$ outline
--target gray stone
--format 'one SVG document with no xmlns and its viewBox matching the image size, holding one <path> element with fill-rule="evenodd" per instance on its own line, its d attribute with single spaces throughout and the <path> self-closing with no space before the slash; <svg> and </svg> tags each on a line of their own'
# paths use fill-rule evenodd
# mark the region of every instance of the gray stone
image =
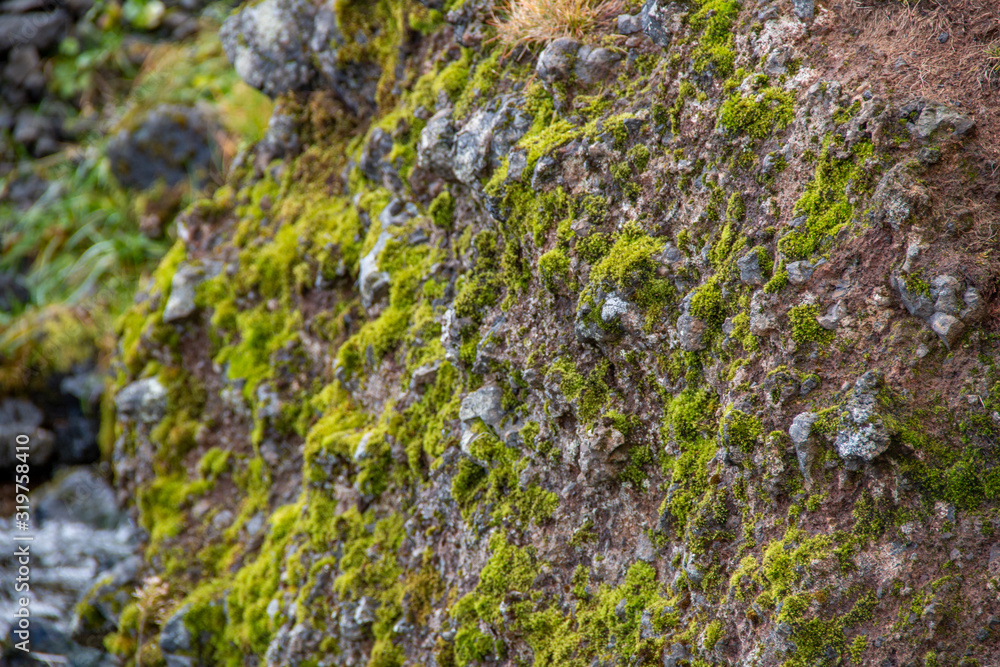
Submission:
<svg viewBox="0 0 1000 667">
<path fill-rule="evenodd" d="M 825 314 L 816 318 L 817 323 L 826 330 L 835 330 L 840 321 L 847 315 L 846 307 L 843 300 L 840 300 L 829 308 Z"/>
<path fill-rule="evenodd" d="M 662 0 L 646 0 L 640 14 L 641 28 L 654 44 L 665 47 L 670 45 L 672 38 L 672 25 L 675 17 L 680 11 L 676 3 L 667 3 Z"/>
<path fill-rule="evenodd" d="M 30 45 L 41 51 L 56 45 L 64 34 L 69 24 L 69 14 L 64 10 L 58 8 L 52 11 L 0 15 L 0 54 L 18 46 Z"/>
<path fill-rule="evenodd" d="M 940 103 L 932 102 L 925 105 L 921 111 L 915 123 L 916 134 L 923 139 L 928 139 L 940 128 L 951 128 L 953 137 L 963 137 L 971 133 L 975 126 L 975 122 L 970 118 L 959 113 L 955 109 Z"/>
<path fill-rule="evenodd" d="M 808 484 L 812 482 L 811 469 L 816 457 L 818 447 L 816 441 L 812 436 L 812 427 L 818 419 L 818 414 L 811 412 L 804 412 L 797 415 L 793 420 L 788 432 L 796 451 L 800 471 Z"/>
<path fill-rule="evenodd" d="M 567 80 L 573 74 L 578 52 L 580 48 L 580 43 L 570 38 L 564 37 L 550 42 L 540 54 L 536 66 L 536 73 L 542 81 L 550 84 L 560 80 Z"/>
<path fill-rule="evenodd" d="M 492 131 L 495 118 L 494 114 L 483 111 L 476 111 L 456 135 L 454 156 L 452 162 L 453 169 L 455 176 L 460 182 L 470 185 L 476 182 L 488 164 L 488 158 L 492 137 Z"/>
<path fill-rule="evenodd" d="M 20 435 L 29 437 L 29 446 L 30 461 L 36 465 L 43 465 L 49 462 L 53 456 L 55 441 L 52 433 L 41 427 L 44 417 L 42 411 L 29 401 L 23 399 L 7 398 L 0 401 L 0 468 L 10 469 L 17 461 L 15 457 L 18 452 L 16 438 Z"/>
<path fill-rule="evenodd" d="M 310 89 L 316 76 L 316 70 L 310 59 L 309 41 L 312 37 L 317 17 L 317 6 L 307 0 L 265 0 L 233 14 L 224 22 L 219 34 L 224 50 L 239 76 L 249 85 L 272 97 L 288 92 Z"/>
<path fill-rule="evenodd" d="M 871 461 L 886 450 L 890 443 L 890 433 L 878 413 L 879 404 L 877 394 L 883 383 L 881 372 L 874 370 L 870 370 L 861 376 L 856 382 L 850 398 L 845 407 L 835 445 L 839 455 L 845 459 L 860 459 L 866 461 Z"/>
<path fill-rule="evenodd" d="M 169 187 L 193 178 L 198 185 L 205 183 L 213 163 L 213 125 L 197 108 L 172 105 L 161 105 L 152 110 L 143 121 L 131 130 L 122 130 L 109 142 L 107 153 L 115 176 L 122 185 L 129 188 L 145 189 L 162 180 Z"/>
<path fill-rule="evenodd" d="M 935 311 L 941 312 L 953 316 L 958 316 L 962 309 L 962 304 L 959 299 L 959 295 L 963 290 L 962 283 L 952 276 L 948 275 L 941 275 L 934 278 L 931 284 L 931 297 L 935 299 L 934 307 Z"/>
<path fill-rule="evenodd" d="M 621 337 L 623 330 L 619 323 L 621 317 L 627 310 L 627 302 L 623 311 L 617 300 L 621 300 L 619 296 L 613 294 L 612 304 L 608 310 L 608 319 L 603 318 L 604 304 L 609 297 L 602 290 L 598 290 L 592 297 L 583 296 L 579 299 L 574 327 L 574 332 L 578 340 L 582 343 L 602 344 L 612 342 Z"/>
<path fill-rule="evenodd" d="M 70 521 L 82 523 L 100 530 L 114 530 L 125 518 L 115 500 L 114 492 L 105 480 L 95 473 L 92 468 L 85 466 L 72 468 L 57 477 L 44 487 L 35 503 L 37 513 L 36 518 L 40 521 Z"/>
<path fill-rule="evenodd" d="M 642 20 L 640 15 L 636 15 L 622 14 L 617 17 L 617 33 L 624 35 L 630 35 L 642 31 Z"/>
<path fill-rule="evenodd" d="M 256 147 L 256 158 L 262 171 L 272 160 L 293 157 L 298 154 L 301 149 L 301 142 L 295 117 L 276 109 L 271 116 L 264 136 Z"/>
<path fill-rule="evenodd" d="M 627 461 L 627 449 L 624 436 L 614 428 L 597 427 L 587 432 L 580 439 L 578 461 L 581 472 L 587 481 L 591 483 L 605 482 L 615 478 L 618 473 Z"/>
<path fill-rule="evenodd" d="M 372 249 L 360 260 L 359 269 L 358 285 L 362 298 L 362 303 L 366 310 L 387 297 L 390 289 L 390 276 L 387 272 L 379 270 L 377 265 L 379 256 L 385 248 L 391 236 L 387 231 L 382 231 Z"/>
<path fill-rule="evenodd" d="M 514 162 L 514 154 L 519 154 L 524 157 L 526 167 L 526 157 L 522 150 L 512 154 L 512 148 L 530 128 L 532 123 L 532 117 L 522 109 L 524 104 L 522 99 L 514 97 L 505 97 L 503 103 L 494 116 L 492 127 L 490 149 L 490 168 L 499 168 L 504 158 L 509 158 L 508 173 L 508 178 L 519 178 L 519 173 L 516 177 L 511 175 L 515 167 Z"/>
<path fill-rule="evenodd" d="M 383 180 L 383 173 L 392 167 L 385 160 L 392 150 L 394 142 L 391 135 L 384 128 L 376 127 L 371 133 L 360 155 L 359 167 L 366 177 L 376 183 L 381 184 Z"/>
<path fill-rule="evenodd" d="M 965 330 L 965 325 L 957 318 L 944 312 L 935 312 L 931 317 L 928 322 L 931 328 L 945 344 L 950 349 L 961 337 Z"/>
<path fill-rule="evenodd" d="M 435 362 L 421 366 L 414 370 L 409 385 L 409 390 L 418 390 L 424 387 L 431 385 L 436 381 L 437 375 L 441 365 L 440 360 Z"/>
<path fill-rule="evenodd" d="M 872 199 L 873 206 L 872 219 L 876 224 L 888 224 L 894 231 L 904 227 L 921 209 L 929 204 L 930 198 L 927 188 L 917 182 L 910 169 L 911 164 L 907 161 L 902 161 L 890 169 L 879 181 Z"/>
<path fill-rule="evenodd" d="M 911 291 L 906 287 L 906 278 L 899 276 L 893 276 L 892 281 L 900 296 L 900 298 L 904 306 L 911 315 L 924 319 L 929 318 L 934 312 L 934 302 L 929 295 L 923 292 Z"/>
<path fill-rule="evenodd" d="M 789 282 L 796 284 L 800 284 L 804 283 L 810 279 L 814 271 L 814 267 L 810 262 L 802 260 L 788 263 L 785 268 L 788 274 Z"/>
<path fill-rule="evenodd" d="M 685 314 L 680 316 L 677 322 L 677 329 L 678 335 L 682 349 L 689 352 L 699 351 L 705 349 L 704 334 L 707 327 L 703 321 L 690 315 Z"/>
<path fill-rule="evenodd" d="M 963 294 L 963 301 L 964 307 L 959 314 L 960 319 L 967 323 L 978 321 L 985 313 L 985 304 L 978 289 L 972 287 L 968 287 Z"/>
<path fill-rule="evenodd" d="M 503 392 L 499 386 L 493 385 L 487 385 L 469 394 L 462 400 L 459 410 L 459 419 L 466 424 L 470 423 L 477 419 L 481 419 L 486 425 L 496 428 L 500 423 L 503 416 L 502 401 Z"/>
<path fill-rule="evenodd" d="M 185 625 L 184 621 L 190 609 L 190 605 L 184 605 L 168 618 L 162 627 L 159 640 L 161 650 L 164 655 L 191 650 L 192 645 L 190 632 Z"/>
<path fill-rule="evenodd" d="M 419 166 L 441 178 L 448 180 L 456 179 L 453 169 L 453 160 L 455 148 L 455 130 L 450 109 L 442 109 L 429 119 L 421 133 L 417 148 L 417 162 Z"/>
<path fill-rule="evenodd" d="M 611 293 L 605 300 L 601 308 L 601 318 L 604 323 L 609 324 L 618 322 L 622 316 L 628 311 L 628 302 L 623 299 L 616 293 Z"/>
<path fill-rule="evenodd" d="M 742 257 L 737 260 L 737 267 L 740 273 L 740 280 L 745 284 L 754 286 L 758 286 L 764 284 L 764 279 L 760 265 L 759 255 L 754 249 Z"/>
<path fill-rule="evenodd" d="M 815 11 L 815 0 L 792 0 L 794 14 L 804 20 L 810 20 L 813 18 Z"/>
<path fill-rule="evenodd" d="M 399 198 L 395 198 L 388 203 L 382 210 L 379 215 L 379 221 L 383 231 L 387 231 L 388 229 L 405 225 L 409 221 L 419 215 L 419 209 L 411 202 Z"/>
<path fill-rule="evenodd" d="M 750 313 L 750 322 L 749 326 L 751 333 L 758 336 L 767 334 L 776 330 L 776 322 L 772 303 L 773 299 L 766 294 L 762 290 L 758 290 L 751 296 Z"/>
<path fill-rule="evenodd" d="M 165 306 L 162 317 L 163 322 L 168 323 L 184 319 L 194 313 L 196 309 L 195 300 L 197 286 L 205 279 L 205 271 L 199 267 L 183 264 L 177 270 L 172 278 L 170 295 Z"/>
<path fill-rule="evenodd" d="M 123 388 L 115 398 L 116 407 L 120 418 L 141 423 L 152 423 L 160 421 L 165 414 L 167 406 L 167 393 L 165 388 L 157 377 L 152 377 L 136 381 Z"/>
<path fill-rule="evenodd" d="M 675 643 L 670 646 L 669 650 L 665 649 L 663 663 L 664 667 L 681 667 L 688 664 L 691 657 L 691 654 L 687 647 L 679 643 Z"/>
<path fill-rule="evenodd" d="M 585 45 L 579 49 L 575 62 L 574 71 L 577 81 L 586 84 L 595 84 L 608 78 L 614 67 L 621 59 L 619 55 L 603 47 L 593 47 Z"/>
</svg>

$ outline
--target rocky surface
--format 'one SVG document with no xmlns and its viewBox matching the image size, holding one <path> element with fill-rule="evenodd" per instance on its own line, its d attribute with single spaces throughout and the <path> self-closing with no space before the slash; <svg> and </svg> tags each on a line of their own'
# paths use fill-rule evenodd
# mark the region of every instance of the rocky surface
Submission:
<svg viewBox="0 0 1000 667">
<path fill-rule="evenodd" d="M 325 3 L 267 0 L 236 9 L 220 31 L 225 52 L 245 83 L 275 99 L 275 113 L 262 138 L 229 163 L 224 185 L 181 213 L 176 243 L 119 321 L 100 439 L 121 500 L 129 504 L 136 530 L 111 510 L 76 518 L 52 504 L 50 536 L 77 546 L 73 525 L 89 522 L 107 553 L 68 551 L 87 566 L 55 610 L 91 583 L 71 625 L 55 625 L 57 654 L 103 648 L 125 664 L 208 665 L 784 665 L 991 665 L 1000 649 L 1000 449 L 1000 344 L 993 329 L 998 265 L 991 246 L 999 216 L 990 96 L 979 111 L 949 100 L 913 99 L 874 64 L 859 78 L 848 63 L 859 8 L 815 2 L 647 1 L 585 33 L 508 50 L 490 39 L 495 8 L 488 3 Z M 0 406 L 43 441 L 46 425 L 25 402 Z M 140 539 L 141 563 L 127 557 Z"/>
</svg>

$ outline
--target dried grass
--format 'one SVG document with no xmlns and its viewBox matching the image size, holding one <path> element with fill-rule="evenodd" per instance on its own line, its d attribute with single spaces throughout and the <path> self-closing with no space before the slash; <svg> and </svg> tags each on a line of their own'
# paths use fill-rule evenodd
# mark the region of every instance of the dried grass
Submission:
<svg viewBox="0 0 1000 667">
<path fill-rule="evenodd" d="M 623 0 L 512 0 L 494 16 L 491 22 L 496 29 L 497 39 L 506 47 L 512 50 L 519 47 L 544 44 L 559 38 L 568 37 L 579 40 L 598 31 L 623 11 L 624 5 Z"/>
</svg>

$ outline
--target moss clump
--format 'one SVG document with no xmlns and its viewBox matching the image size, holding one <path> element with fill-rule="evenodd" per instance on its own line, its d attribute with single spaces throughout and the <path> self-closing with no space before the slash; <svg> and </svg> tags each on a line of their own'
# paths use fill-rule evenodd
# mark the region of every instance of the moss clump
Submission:
<svg viewBox="0 0 1000 667">
<path fill-rule="evenodd" d="M 794 118 L 794 94 L 775 87 L 768 87 L 754 95 L 735 95 L 726 100 L 720 107 L 719 124 L 734 134 L 744 134 L 754 139 L 764 139 L 776 131 L 784 130 Z"/>
<path fill-rule="evenodd" d="M 871 142 L 860 142 L 851 147 L 851 156 L 844 160 L 834 156 L 832 150 L 832 140 L 828 139 L 819 158 L 814 177 L 795 206 L 796 213 L 807 216 L 806 221 L 778 240 L 778 249 L 789 261 L 806 259 L 826 246 L 827 241 L 851 221 L 855 210 L 848 194 L 861 194 L 871 188 L 873 179 L 877 178 L 877 171 L 866 166 L 866 161 L 874 155 L 874 148 Z"/>
<path fill-rule="evenodd" d="M 725 307 L 721 288 L 715 276 L 696 290 L 690 301 L 690 312 L 692 316 L 701 320 L 713 330 L 719 330 L 725 318 Z"/>
<path fill-rule="evenodd" d="M 758 444 L 763 433 L 763 428 L 760 420 L 753 416 L 744 413 L 738 410 L 733 410 L 724 417 L 721 435 L 727 443 L 745 453 L 750 453 Z"/>
<path fill-rule="evenodd" d="M 435 224 L 442 229 L 451 230 L 453 227 L 453 222 L 455 207 L 455 202 L 454 198 L 448 190 L 443 190 L 431 203 L 428 209 L 428 213 Z"/>
<path fill-rule="evenodd" d="M 558 290 L 559 284 L 564 283 L 568 277 L 569 273 L 569 259 L 564 250 L 558 247 L 547 252 L 540 257 L 538 263 L 539 272 L 545 285 L 549 290 L 554 292 Z"/>
<path fill-rule="evenodd" d="M 735 41 L 732 26 L 739 12 L 739 4 L 734 0 L 696 0 L 694 4 L 697 10 L 689 20 L 690 27 L 701 34 L 696 45 L 691 54 L 692 67 L 696 72 L 712 74 L 723 79 L 731 75 L 735 58 L 734 47 Z"/>
<path fill-rule="evenodd" d="M 792 326 L 792 339 L 801 346 L 813 342 L 824 344 L 830 343 L 835 338 L 835 333 L 820 326 L 816 319 L 820 314 L 819 306 L 812 304 L 804 304 L 790 308 L 788 314 L 789 320 Z"/>
</svg>

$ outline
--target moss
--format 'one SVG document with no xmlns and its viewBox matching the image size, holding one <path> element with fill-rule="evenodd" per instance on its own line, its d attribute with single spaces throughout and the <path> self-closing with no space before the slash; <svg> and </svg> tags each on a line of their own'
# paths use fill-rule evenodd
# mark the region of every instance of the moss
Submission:
<svg viewBox="0 0 1000 667">
<path fill-rule="evenodd" d="M 735 57 L 734 48 L 735 42 L 732 26 L 739 12 L 739 4 L 734 0 L 697 0 L 693 3 L 697 10 L 691 16 L 688 22 L 693 31 L 700 33 L 697 45 L 691 52 L 692 67 L 696 72 L 713 74 L 723 80 L 731 74 Z"/>
<path fill-rule="evenodd" d="M 860 142 L 852 146 L 849 159 L 836 158 L 831 151 L 832 141 L 827 139 L 817 165 L 814 176 L 795 206 L 796 213 L 806 216 L 806 221 L 778 240 L 778 250 L 790 260 L 806 259 L 826 246 L 829 238 L 835 235 L 852 220 L 854 209 L 848 193 L 859 194 L 872 187 L 872 180 L 877 177 L 877 171 L 866 167 L 866 161 L 875 154 L 871 142 Z"/>
<path fill-rule="evenodd" d="M 725 307 L 722 295 L 722 290 L 715 276 L 695 291 L 690 302 L 690 312 L 692 316 L 703 321 L 712 330 L 719 330 L 725 318 Z"/>
<path fill-rule="evenodd" d="M 428 208 L 428 213 L 436 225 L 442 229 L 451 230 L 453 227 L 453 222 L 455 207 L 455 201 L 449 190 L 443 190 L 431 203 Z"/>
<path fill-rule="evenodd" d="M 769 87 L 753 95 L 735 95 L 726 100 L 720 107 L 719 116 L 719 124 L 734 134 L 744 134 L 754 139 L 764 139 L 774 132 L 785 129 L 794 118 L 794 94 L 774 87 Z"/>
<path fill-rule="evenodd" d="M 559 285 L 563 283 L 567 280 L 569 273 L 569 259 L 563 249 L 557 247 L 547 252 L 540 257 L 538 261 L 539 272 L 546 287 L 551 291 L 558 291 Z"/>
<path fill-rule="evenodd" d="M 653 257 L 663 250 L 663 242 L 648 235 L 638 224 L 628 222 L 615 236 L 614 243 L 605 257 L 592 268 L 590 276 L 591 285 L 605 282 L 622 289 L 630 289 L 655 277 L 656 263 Z"/>
<path fill-rule="evenodd" d="M 744 413 L 738 410 L 733 410 L 723 419 L 722 434 L 728 444 L 745 453 L 751 453 L 759 443 L 764 431 L 760 420 L 753 416 Z"/>
<path fill-rule="evenodd" d="M 835 332 L 827 330 L 820 326 L 816 319 L 820 314 L 819 307 L 814 304 L 804 304 L 790 308 L 788 314 L 789 320 L 792 326 L 791 337 L 799 346 L 814 342 L 821 344 L 829 344 L 835 336 Z"/>
</svg>

